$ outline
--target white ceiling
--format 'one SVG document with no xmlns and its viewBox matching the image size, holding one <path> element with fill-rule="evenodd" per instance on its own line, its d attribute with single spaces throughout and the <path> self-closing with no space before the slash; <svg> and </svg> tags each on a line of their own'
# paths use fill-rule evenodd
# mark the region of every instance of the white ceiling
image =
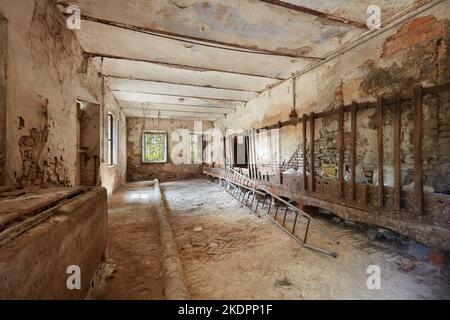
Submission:
<svg viewBox="0 0 450 320">
<path fill-rule="evenodd" d="M 259 93 L 290 77 L 310 64 L 321 60 L 341 46 L 357 39 L 367 32 L 365 25 L 367 6 L 378 5 L 382 8 L 382 18 L 387 20 L 415 5 L 429 0 L 221 0 L 72 0 L 57 2 L 62 5 L 75 4 L 80 5 L 83 21 L 77 36 L 85 52 L 100 65 L 107 84 L 128 116 L 160 116 L 164 118 L 192 118 L 215 120 L 240 107 Z M 143 113 L 142 108 L 153 110 Z"/>
</svg>

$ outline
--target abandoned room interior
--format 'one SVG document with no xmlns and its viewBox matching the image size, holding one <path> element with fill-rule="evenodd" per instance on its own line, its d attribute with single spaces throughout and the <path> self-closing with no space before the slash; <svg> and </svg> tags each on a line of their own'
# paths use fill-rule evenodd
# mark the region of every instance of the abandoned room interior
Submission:
<svg viewBox="0 0 450 320">
<path fill-rule="evenodd" d="M 383 300 L 388 299 L 450 299 L 450 0 L 224 0 L 0 0 L 0 300 L 43 300 L 227 300 L 231 299 L 280 300 L 345 299 Z"/>
</svg>

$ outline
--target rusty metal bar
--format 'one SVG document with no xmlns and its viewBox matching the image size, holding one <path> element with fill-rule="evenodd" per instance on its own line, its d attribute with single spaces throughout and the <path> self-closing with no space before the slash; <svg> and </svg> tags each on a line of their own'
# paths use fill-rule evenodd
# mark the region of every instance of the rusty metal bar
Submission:
<svg viewBox="0 0 450 320">
<path fill-rule="evenodd" d="M 378 154 L 378 206 L 381 207 L 384 205 L 384 156 L 383 133 L 383 98 L 379 97 L 377 101 L 376 118 L 377 116 L 377 132 Z"/>
<path fill-rule="evenodd" d="M 307 141 L 306 134 L 306 114 L 303 114 L 303 129 L 302 135 L 303 139 L 303 184 L 303 190 L 306 191 L 307 191 L 307 168 L 306 145 Z"/>
<path fill-rule="evenodd" d="M 252 194 L 252 192 L 248 191 L 247 195 L 248 193 L 248 195 L 245 201 L 245 205 L 249 206 L 248 205 L 248 202 L 250 198 L 250 197 Z"/>
<path fill-rule="evenodd" d="M 307 236 L 309 231 L 310 223 L 311 220 L 309 218 L 308 221 L 307 226 L 305 232 L 304 239 L 303 243 L 305 243 L 306 245 L 307 240 Z"/>
<path fill-rule="evenodd" d="M 356 150 L 356 124 L 357 126 L 356 117 L 356 102 L 353 102 L 351 112 L 351 145 L 350 149 L 351 155 L 351 197 L 353 201 L 355 199 L 356 191 L 356 163 L 357 159 Z"/>
<path fill-rule="evenodd" d="M 414 88 L 414 110 L 413 114 L 414 122 L 414 135 L 413 142 L 414 164 L 414 177 L 415 195 L 416 205 L 415 207 L 418 214 L 422 214 L 423 210 L 423 181 L 422 158 L 422 128 L 423 116 L 422 112 L 423 107 L 422 100 L 423 97 L 422 92 L 422 86 L 418 86 Z"/>
<path fill-rule="evenodd" d="M 338 146 L 339 150 L 338 161 L 338 175 L 340 191 L 340 197 L 344 199 L 344 149 L 345 151 L 344 142 L 344 107 L 342 104 L 339 109 L 338 138 Z"/>
<path fill-rule="evenodd" d="M 256 192 L 253 192 L 252 203 L 251 201 L 250 207 L 253 207 L 254 201 L 256 196 Z"/>
<path fill-rule="evenodd" d="M 284 228 L 285 224 L 285 223 L 289 207 L 287 205 L 285 211 L 285 212 L 282 225 Z"/>
<path fill-rule="evenodd" d="M 315 116 L 314 112 L 311 112 L 310 117 L 310 166 L 311 186 L 311 191 L 314 192 L 316 191 L 315 167 Z"/>
<path fill-rule="evenodd" d="M 396 95 L 396 102 L 394 105 L 393 115 L 394 137 L 394 170 L 395 172 L 394 177 L 395 199 L 395 206 L 396 210 L 401 209 L 401 195 L 402 191 L 401 176 L 401 100 L 400 95 Z"/>
<path fill-rule="evenodd" d="M 272 205 L 273 197 L 271 197 L 270 200 L 267 213 L 270 214 L 270 210 Z"/>
<path fill-rule="evenodd" d="M 255 214 L 257 211 L 259 206 L 260 200 L 260 195 L 258 195 L 257 200 L 256 208 L 255 209 Z"/>
<path fill-rule="evenodd" d="M 298 213 L 296 213 L 295 216 L 295 218 L 292 230 L 292 232 L 290 233 L 294 234 L 295 232 L 295 230 L 298 218 Z"/>
<path fill-rule="evenodd" d="M 277 200 L 276 210 L 275 215 L 275 220 L 277 218 L 279 207 L 279 201 Z"/>
</svg>

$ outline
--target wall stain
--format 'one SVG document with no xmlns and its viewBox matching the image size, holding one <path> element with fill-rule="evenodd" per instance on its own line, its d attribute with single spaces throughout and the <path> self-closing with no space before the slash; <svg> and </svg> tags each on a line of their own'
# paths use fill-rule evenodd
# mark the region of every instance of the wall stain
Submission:
<svg viewBox="0 0 450 320">
<path fill-rule="evenodd" d="M 60 158 L 54 157 L 52 161 L 46 160 L 41 160 L 42 154 L 46 144 L 48 141 L 49 132 L 48 117 L 48 101 L 47 99 L 42 107 L 43 111 L 43 124 L 40 129 L 34 128 L 29 129 L 29 134 L 21 136 L 19 140 L 19 144 L 22 163 L 22 175 L 17 179 L 21 187 L 26 188 L 34 186 L 70 186 L 70 181 L 67 175 L 69 170 L 66 168 L 62 155 Z M 46 150 L 51 150 L 48 146 Z"/>
</svg>

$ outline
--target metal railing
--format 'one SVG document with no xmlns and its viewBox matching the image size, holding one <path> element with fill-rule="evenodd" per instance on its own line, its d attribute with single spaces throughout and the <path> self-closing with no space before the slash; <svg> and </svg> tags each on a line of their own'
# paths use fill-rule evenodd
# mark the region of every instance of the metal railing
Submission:
<svg viewBox="0 0 450 320">
<path fill-rule="evenodd" d="M 337 258 L 337 253 L 333 251 L 322 249 L 307 243 L 309 233 L 311 229 L 311 224 L 315 225 L 319 231 L 333 242 L 339 245 L 339 243 L 327 229 L 313 218 L 307 213 L 258 184 L 248 177 L 240 173 L 231 167 L 227 166 L 225 170 L 225 176 L 222 178 L 225 182 L 226 191 L 249 208 L 253 210 L 253 206 L 256 199 L 255 213 L 257 213 L 261 203 L 262 205 L 261 209 L 270 219 L 274 223 L 283 231 L 292 238 L 306 248 L 320 252 L 331 256 Z M 295 234 L 296 229 L 299 217 L 305 218 L 307 222 L 303 239 L 299 239 Z M 286 218 L 289 210 L 295 214 L 294 222 L 292 229 L 288 230 L 286 224 Z M 277 218 L 281 203 L 284 207 L 284 212 L 283 223 L 278 223 Z M 276 209 L 274 218 L 271 214 L 273 204 Z M 264 210 L 268 198 L 269 202 L 267 211 Z M 249 205 L 250 198 L 252 199 Z"/>
</svg>

